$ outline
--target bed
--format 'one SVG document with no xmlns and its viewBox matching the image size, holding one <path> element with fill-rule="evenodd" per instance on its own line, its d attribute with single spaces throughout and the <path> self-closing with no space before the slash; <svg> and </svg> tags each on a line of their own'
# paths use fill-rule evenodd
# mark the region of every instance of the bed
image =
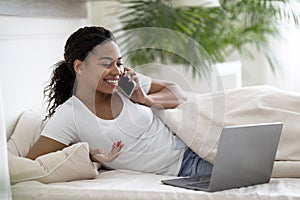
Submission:
<svg viewBox="0 0 300 200">
<path fill-rule="evenodd" d="M 300 199 L 300 169 L 299 160 L 277 160 L 274 166 L 272 177 L 270 183 L 211 193 L 191 190 L 169 186 L 161 183 L 161 179 L 174 178 L 170 176 L 136 172 L 125 170 L 108 170 L 101 168 L 97 165 L 89 160 L 88 145 L 83 142 L 68 147 L 61 151 L 51 153 L 40 157 L 35 161 L 33 161 L 23 158 L 30 147 L 38 137 L 44 125 L 41 121 L 42 117 L 41 115 L 30 110 L 26 110 L 22 114 L 19 119 L 13 132 L 9 135 L 7 144 L 9 169 L 12 198 L 16 200 L 21 199 L 73 199 L 169 199 Z M 182 112 L 182 110 L 172 109 L 172 110 L 155 113 L 173 129 L 178 129 L 178 121 L 172 117 L 177 112 Z M 214 148 L 216 140 L 211 139 L 213 146 L 204 146 L 199 150 L 199 154 L 205 154 L 206 158 L 213 160 Z M 196 140 L 189 141 L 189 138 L 182 137 L 187 144 L 191 141 L 191 147 Z M 261 91 L 265 94 L 264 87 Z M 245 106 L 240 108 L 245 111 Z M 218 138 L 217 133 L 213 138 Z M 258 92 L 261 88 L 255 88 Z M 176 132 L 180 135 L 180 129 Z M 292 145 L 298 142 L 292 141 Z M 201 99 L 206 99 L 203 95 Z M 179 127 L 184 127 L 182 123 Z M 209 153 L 206 149 L 210 149 Z"/>
<path fill-rule="evenodd" d="M 113 170 L 100 172 L 95 179 L 89 180 L 81 180 L 66 182 L 45 184 L 35 181 L 22 182 L 12 186 L 12 195 L 14 200 L 23 199 L 21 200 L 44 199 L 50 199 L 48 200 L 58 199 L 65 200 L 70 199 L 74 200 L 91 199 L 101 199 L 105 200 L 110 199 L 128 199 L 132 200 L 137 199 L 179 199 L 177 200 L 186 199 L 221 199 L 219 200 L 227 199 L 239 199 L 270 199 L 274 200 L 293 199 L 300 199 L 300 179 L 290 178 L 278 178 L 272 179 L 270 183 L 219 192 L 211 193 L 189 190 L 160 184 L 160 180 L 164 178 L 170 178 L 167 176 L 135 172 L 131 171 Z"/>
</svg>

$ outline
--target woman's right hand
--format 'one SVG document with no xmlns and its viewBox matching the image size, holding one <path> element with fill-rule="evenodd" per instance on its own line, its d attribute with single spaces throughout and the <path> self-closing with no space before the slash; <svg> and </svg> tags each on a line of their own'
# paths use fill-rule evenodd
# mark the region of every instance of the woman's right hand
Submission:
<svg viewBox="0 0 300 200">
<path fill-rule="evenodd" d="M 104 154 L 102 150 L 99 148 L 90 148 L 90 156 L 92 161 L 94 162 L 98 162 L 104 164 L 110 162 L 111 162 L 118 157 L 121 152 L 122 147 L 123 149 L 124 144 L 120 141 L 113 143 L 111 151 L 107 154 Z"/>
</svg>

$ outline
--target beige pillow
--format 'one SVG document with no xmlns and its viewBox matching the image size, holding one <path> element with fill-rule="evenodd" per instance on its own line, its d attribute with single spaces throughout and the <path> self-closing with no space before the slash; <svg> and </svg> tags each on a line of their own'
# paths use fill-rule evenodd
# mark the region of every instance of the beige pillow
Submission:
<svg viewBox="0 0 300 200">
<path fill-rule="evenodd" d="M 82 179 L 90 179 L 95 177 L 98 173 L 97 168 L 89 158 L 89 147 L 87 143 L 78 143 L 68 147 L 60 151 L 55 152 L 38 157 L 36 160 L 32 160 L 24 158 L 34 142 L 38 139 L 43 126 L 42 121 L 42 117 L 33 111 L 24 111 L 18 121 L 15 129 L 11 137 L 8 142 L 8 156 L 10 177 L 11 183 L 15 183 L 23 181 L 36 180 L 45 183 L 68 181 Z"/>
<path fill-rule="evenodd" d="M 23 112 L 19 118 L 15 128 L 11 136 L 8 141 L 7 147 L 9 151 L 16 155 L 23 157 L 25 157 L 31 147 L 36 141 L 39 137 L 42 129 L 45 123 L 41 114 L 39 114 L 32 110 L 27 110 Z"/>
<path fill-rule="evenodd" d="M 17 156 L 9 152 L 8 156 L 10 177 L 11 183 L 15 183 L 23 181 L 36 180 L 44 183 L 59 182 L 69 181 L 81 179 L 88 179 L 95 178 L 97 174 L 97 169 L 94 165 L 90 160 L 89 155 L 89 147 L 87 143 L 78 143 L 59 151 L 38 157 L 36 160 L 31 160 L 26 158 Z"/>
</svg>

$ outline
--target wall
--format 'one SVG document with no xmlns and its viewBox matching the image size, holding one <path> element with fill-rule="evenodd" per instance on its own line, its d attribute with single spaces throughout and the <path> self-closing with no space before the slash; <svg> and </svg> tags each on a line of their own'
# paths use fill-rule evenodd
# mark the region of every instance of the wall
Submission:
<svg viewBox="0 0 300 200">
<path fill-rule="evenodd" d="M 87 13 L 85 0 L 25 0 L 27 1 L 21 0 L 0 0 L 0 11 L 1 15 L 19 16 L 34 17 L 64 17 L 86 18 Z"/>
<path fill-rule="evenodd" d="M 114 0 L 103 0 L 99 1 L 91 1 L 87 2 L 88 17 L 89 19 L 90 24 L 95 25 L 102 26 L 107 28 L 113 31 L 114 30 L 118 29 L 120 27 L 120 23 L 118 19 L 117 15 L 120 11 L 121 7 L 119 2 Z"/>
<path fill-rule="evenodd" d="M 272 46 L 271 50 L 275 57 L 277 61 L 277 65 L 275 69 L 276 70 L 272 70 L 266 58 L 253 47 L 249 47 L 253 54 L 253 60 L 248 57 L 242 57 L 241 60 L 243 64 L 243 86 L 249 86 L 253 85 L 266 84 L 274 86 L 278 88 L 291 91 L 300 92 L 300 79 L 298 78 L 300 74 L 300 59 L 299 55 L 300 47 L 300 30 L 292 26 L 286 25 L 282 25 L 282 33 L 283 37 L 276 40 L 270 38 L 270 42 Z"/>
<path fill-rule="evenodd" d="M 280 61 L 280 67 L 277 71 L 282 71 L 282 73 L 277 73 L 275 77 L 266 77 L 266 80 L 274 82 L 276 86 L 284 89 L 293 91 L 300 92 L 300 59 L 299 55 L 300 49 L 300 30 L 292 26 L 282 26 L 282 33 L 285 37 L 279 44 L 276 49 L 276 53 L 279 61 Z"/>
<path fill-rule="evenodd" d="M 4 105 L 4 113 L 6 120 L 6 124 L 8 132 L 12 130 L 17 118 L 24 109 L 32 109 L 38 111 L 43 110 L 43 89 L 50 76 L 51 66 L 63 58 L 63 49 L 66 38 L 75 30 L 88 22 L 87 18 L 48 18 L 30 17 L 0 16 L 0 55 L 1 60 L 0 71 L 0 85 L 2 85 L 2 89 Z"/>
</svg>

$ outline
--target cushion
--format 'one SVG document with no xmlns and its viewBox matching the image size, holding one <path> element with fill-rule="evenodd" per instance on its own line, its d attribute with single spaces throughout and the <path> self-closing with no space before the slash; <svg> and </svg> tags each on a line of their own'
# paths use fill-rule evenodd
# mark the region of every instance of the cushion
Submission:
<svg viewBox="0 0 300 200">
<path fill-rule="evenodd" d="M 23 181 L 34 180 L 39 181 L 44 183 L 59 182 L 69 181 L 81 179 L 88 179 L 95 178 L 98 173 L 97 169 L 94 165 L 90 160 L 89 155 L 89 148 L 88 143 L 78 143 L 63 149 L 63 150 L 47 154 L 39 157 L 35 160 L 28 159 L 23 157 L 17 156 L 9 152 L 8 156 L 10 177 L 11 183 L 15 183 Z"/>
<path fill-rule="evenodd" d="M 16 155 L 23 157 L 25 157 L 31 147 L 36 141 L 39 137 L 41 131 L 45 123 L 43 123 L 43 119 L 41 114 L 39 114 L 32 110 L 25 110 L 21 115 L 10 138 L 9 138 L 7 146 L 9 151 Z"/>
<path fill-rule="evenodd" d="M 81 142 L 65 148 L 63 150 L 43 155 L 34 160 L 25 158 L 30 148 L 39 137 L 39 136 L 44 124 L 42 120 L 42 116 L 30 110 L 23 112 L 19 119 L 11 137 L 8 142 L 8 156 L 10 177 L 11 183 L 15 183 L 23 181 L 36 180 L 44 183 L 68 181 L 82 179 L 88 179 L 95 178 L 98 173 L 97 170 L 97 166 L 90 160 L 89 153 L 89 146 L 87 143 Z"/>
</svg>

